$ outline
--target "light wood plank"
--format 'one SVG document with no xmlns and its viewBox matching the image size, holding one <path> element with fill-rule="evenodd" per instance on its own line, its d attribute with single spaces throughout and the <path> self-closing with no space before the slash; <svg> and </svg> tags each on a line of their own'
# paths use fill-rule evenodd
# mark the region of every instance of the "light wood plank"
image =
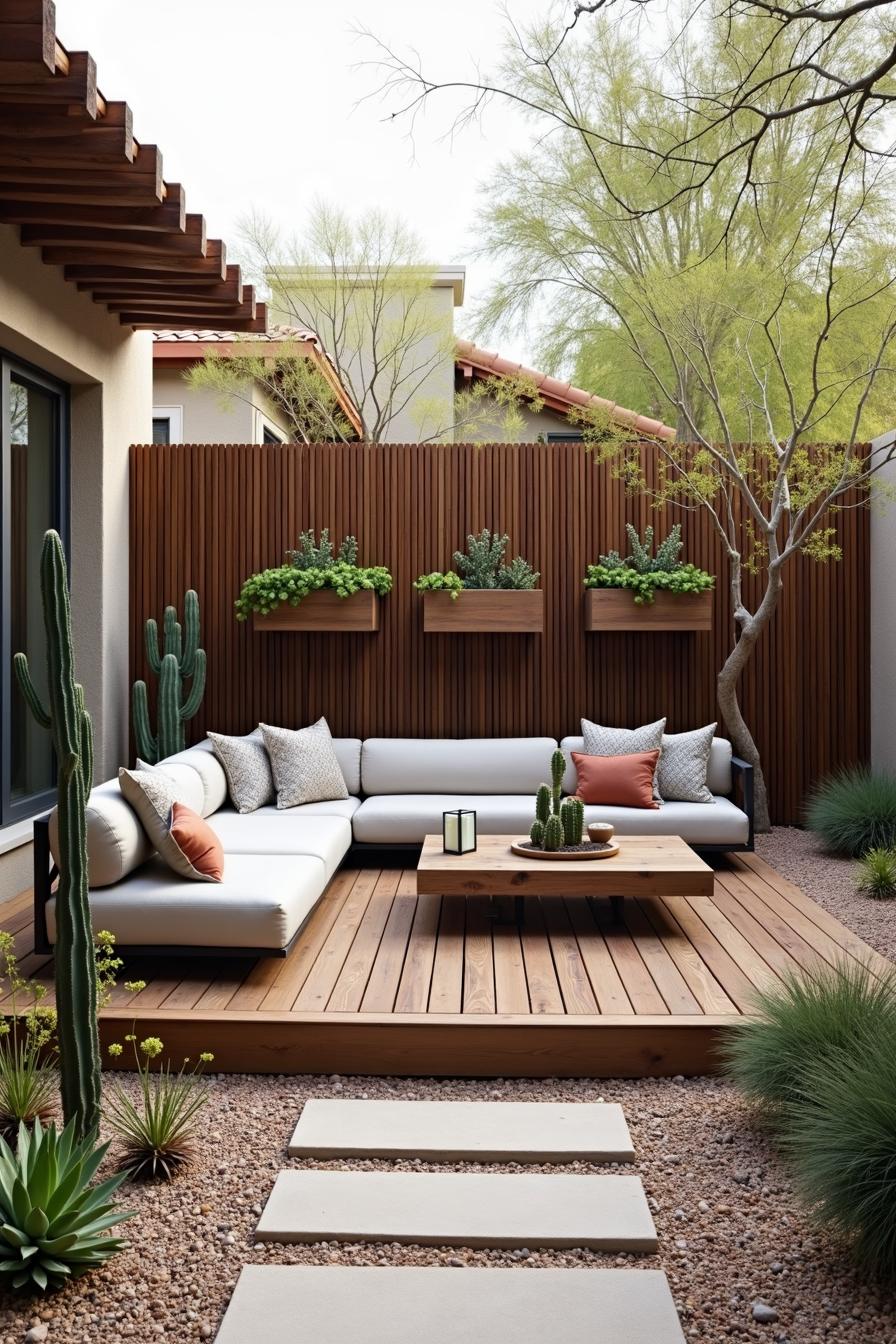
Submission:
<svg viewBox="0 0 896 1344">
<path fill-rule="evenodd" d="M 347 869 L 337 873 L 330 883 L 321 901 L 303 930 L 295 946 L 279 967 L 275 980 L 264 996 L 260 1006 L 266 1010 L 281 1010 L 291 1008 L 303 986 L 327 937 L 341 913 L 359 875 L 356 870 Z"/>
<path fill-rule="evenodd" d="M 489 918 L 489 904 L 487 898 L 472 898 L 467 902 L 464 953 L 463 1008 L 464 1013 L 495 1013 L 495 981 L 492 942 L 492 922 Z"/>
<path fill-rule="evenodd" d="M 566 903 L 568 913 L 600 1012 L 604 1014 L 626 1015 L 635 1013 L 605 942 L 595 922 L 592 908 L 588 902 L 579 898 L 570 898 Z"/>
<path fill-rule="evenodd" d="M 500 1013 L 525 1014 L 530 1012 L 529 993 L 519 931 L 515 919 L 508 919 L 503 922 L 495 922 L 492 936 L 495 971 L 496 1010 Z"/>
<path fill-rule="evenodd" d="M 639 902 L 626 902 L 624 914 L 626 924 L 670 1014 L 699 1014 L 702 1010 L 672 958 L 646 917 Z"/>
<path fill-rule="evenodd" d="M 416 908 L 415 881 L 413 871 L 405 871 L 401 875 L 390 913 L 361 1004 L 361 1012 L 391 1012 L 395 1002 L 408 948 Z"/>
<path fill-rule="evenodd" d="M 574 933 L 565 904 L 560 901 L 550 900 L 543 903 L 542 910 L 565 1011 L 571 1014 L 593 1014 L 600 1011 L 584 964 L 578 942 Z"/>
<path fill-rule="evenodd" d="M 400 1014 L 425 1012 L 429 1001 L 433 966 L 441 912 L 441 896 L 418 896 L 413 925 L 395 1003 L 395 1013 Z"/>
<path fill-rule="evenodd" d="M 652 978 L 626 926 L 615 921 L 609 908 L 604 903 L 598 903 L 594 910 L 596 921 L 629 999 L 636 1014 L 661 1014 L 667 1011 L 667 1006 Z"/>
<path fill-rule="evenodd" d="M 321 1011 L 326 1007 L 353 943 L 356 931 L 367 909 L 380 875 L 377 869 L 360 871 L 337 922 L 332 928 L 317 957 L 293 1006 L 298 1011 Z"/>
<path fill-rule="evenodd" d="M 639 903 L 643 912 L 654 928 L 663 945 L 704 1013 L 738 1015 L 740 1010 L 737 1005 L 726 993 L 674 917 L 660 901 L 650 900 Z"/>
<path fill-rule="evenodd" d="M 456 897 L 443 897 L 433 966 L 429 1002 L 429 1012 L 461 1012 L 463 988 L 464 942 L 466 900 Z"/>
</svg>

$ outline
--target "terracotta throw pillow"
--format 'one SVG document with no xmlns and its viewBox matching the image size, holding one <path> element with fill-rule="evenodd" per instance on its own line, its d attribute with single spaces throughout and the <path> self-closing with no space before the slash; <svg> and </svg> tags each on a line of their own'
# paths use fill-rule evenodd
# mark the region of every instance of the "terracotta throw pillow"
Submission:
<svg viewBox="0 0 896 1344">
<path fill-rule="evenodd" d="M 178 848 L 186 863 L 199 880 L 222 882 L 224 866 L 224 854 L 221 841 L 202 817 L 186 805 L 175 802 L 171 809 L 168 834 L 171 842 Z"/>
<path fill-rule="evenodd" d="M 571 752 L 578 778 L 576 796 L 587 805 L 597 805 L 652 809 L 660 807 L 653 797 L 653 780 L 660 752 L 655 750 L 623 755 L 600 756 Z"/>
</svg>

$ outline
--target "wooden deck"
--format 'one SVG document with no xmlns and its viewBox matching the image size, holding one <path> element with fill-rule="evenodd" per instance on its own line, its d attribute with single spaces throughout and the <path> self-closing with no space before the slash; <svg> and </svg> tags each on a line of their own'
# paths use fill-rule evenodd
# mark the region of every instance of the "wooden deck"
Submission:
<svg viewBox="0 0 896 1344">
<path fill-rule="evenodd" d="M 158 1034 L 174 1058 L 212 1049 L 221 1071 L 295 1073 L 307 1072 L 463 1076 L 649 1076 L 710 1071 L 725 1027 L 751 1011 L 753 991 L 790 972 L 856 958 L 882 974 L 890 964 L 755 855 L 725 860 L 717 872 L 713 898 L 659 897 L 625 901 L 624 924 L 613 924 L 608 903 L 575 899 L 526 897 L 524 925 L 496 921 L 487 900 L 416 895 L 414 870 L 353 868 L 339 871 L 288 958 L 257 961 L 159 959 L 130 963 L 120 978 L 143 977 L 149 985 L 136 999 L 119 986 L 103 1016 L 103 1040 L 117 1039 L 134 1018 L 139 1034 Z M 23 972 L 52 983 L 52 962 L 31 952 L 30 904 L 24 895 L 3 908 L 3 926 L 14 932 Z M 512 915 L 512 900 L 497 903 L 502 914 Z"/>
</svg>

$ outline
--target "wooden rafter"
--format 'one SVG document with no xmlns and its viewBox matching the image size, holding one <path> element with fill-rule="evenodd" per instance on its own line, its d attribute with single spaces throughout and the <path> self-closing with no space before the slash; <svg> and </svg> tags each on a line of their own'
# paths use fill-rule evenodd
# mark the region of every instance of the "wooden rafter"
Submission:
<svg viewBox="0 0 896 1344">
<path fill-rule="evenodd" d="M 243 285 L 239 267 L 227 265 L 223 242 L 207 239 L 204 217 L 186 212 L 184 188 L 163 181 L 161 156 L 156 146 L 138 144 L 133 135 L 131 110 L 126 103 L 106 100 L 98 90 L 95 63 L 87 52 L 67 52 L 56 37 L 54 0 L 0 0 L 0 222 L 18 227 L 23 245 L 40 248 L 44 263 L 63 266 L 65 278 L 116 314 L 122 324 L 140 327 L 224 326 L 235 331 L 263 331 L 266 325 L 264 305 L 256 303 L 251 286 Z"/>
</svg>

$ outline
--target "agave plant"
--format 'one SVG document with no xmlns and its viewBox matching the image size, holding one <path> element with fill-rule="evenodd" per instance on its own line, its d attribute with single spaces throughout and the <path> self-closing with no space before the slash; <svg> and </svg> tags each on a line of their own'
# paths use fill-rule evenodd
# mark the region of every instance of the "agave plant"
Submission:
<svg viewBox="0 0 896 1344">
<path fill-rule="evenodd" d="M 126 1244 L 120 1239 L 106 1235 L 107 1230 L 135 1214 L 111 1204 L 110 1197 L 125 1179 L 118 1173 L 95 1186 L 90 1186 L 109 1145 L 95 1146 L 90 1138 L 77 1140 L 77 1123 L 71 1122 L 59 1133 L 53 1124 L 45 1129 L 36 1117 L 32 1134 L 21 1124 L 15 1152 L 0 1138 L 0 1287 L 44 1292 L 62 1287 L 66 1281 L 104 1263 Z"/>
</svg>

